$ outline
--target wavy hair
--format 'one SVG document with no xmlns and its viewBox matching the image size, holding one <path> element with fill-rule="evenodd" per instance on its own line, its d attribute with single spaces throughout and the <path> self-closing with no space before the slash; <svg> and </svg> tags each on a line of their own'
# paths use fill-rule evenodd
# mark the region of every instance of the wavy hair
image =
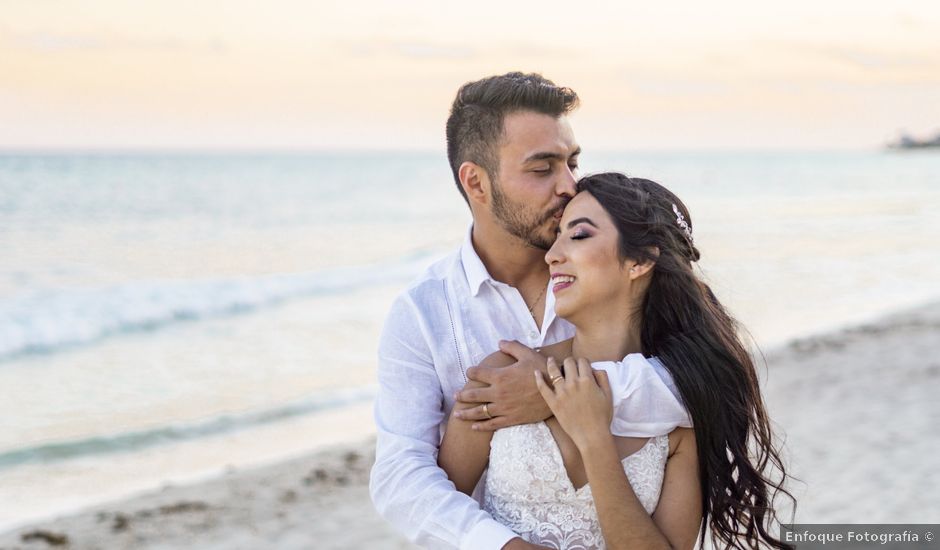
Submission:
<svg viewBox="0 0 940 550">
<path fill-rule="evenodd" d="M 659 183 L 612 172 L 588 176 L 579 181 L 579 190 L 591 194 L 609 214 L 619 232 L 619 255 L 622 260 L 655 261 L 649 286 L 642 302 L 640 315 L 642 351 L 646 356 L 658 356 L 671 374 L 691 417 L 697 445 L 703 505 L 699 544 L 704 544 L 708 527 L 715 546 L 728 548 L 789 547 L 769 530 L 778 517 L 773 503 L 780 494 L 795 502 L 794 496 L 783 487 L 787 476 L 761 395 L 753 359 L 738 335 L 738 324 L 691 266 L 701 256 L 694 243 L 690 213 L 679 198 Z"/>
</svg>

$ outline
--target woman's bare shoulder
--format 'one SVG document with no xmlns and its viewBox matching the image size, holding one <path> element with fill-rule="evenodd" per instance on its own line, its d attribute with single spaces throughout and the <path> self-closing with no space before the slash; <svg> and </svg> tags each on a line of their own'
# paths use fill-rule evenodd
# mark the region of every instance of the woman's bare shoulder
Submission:
<svg viewBox="0 0 940 550">
<path fill-rule="evenodd" d="M 572 339 L 568 339 L 540 348 L 539 351 L 544 357 L 553 357 L 561 363 L 567 357 L 571 356 Z"/>
</svg>

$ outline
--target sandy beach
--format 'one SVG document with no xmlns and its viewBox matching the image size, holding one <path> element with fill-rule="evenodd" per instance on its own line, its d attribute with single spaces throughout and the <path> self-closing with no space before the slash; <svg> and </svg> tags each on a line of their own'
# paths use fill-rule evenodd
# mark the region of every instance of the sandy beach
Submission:
<svg viewBox="0 0 940 550">
<path fill-rule="evenodd" d="M 934 303 L 869 322 L 799 340 L 766 352 L 767 368 L 761 372 L 771 416 L 786 439 L 786 452 L 792 473 L 801 480 L 789 486 L 799 499 L 796 521 L 808 523 L 927 523 L 940 518 L 940 500 L 932 489 L 940 485 L 934 457 L 940 454 L 940 408 L 935 395 L 940 386 L 940 303 Z M 190 485 L 177 485 L 9 531 L 0 536 L 0 548 L 201 548 L 241 548 L 396 549 L 413 547 L 375 514 L 367 493 L 368 472 L 374 456 L 372 439 L 357 444 L 328 449 L 280 463 L 249 469 L 232 469 L 215 478 Z"/>
</svg>

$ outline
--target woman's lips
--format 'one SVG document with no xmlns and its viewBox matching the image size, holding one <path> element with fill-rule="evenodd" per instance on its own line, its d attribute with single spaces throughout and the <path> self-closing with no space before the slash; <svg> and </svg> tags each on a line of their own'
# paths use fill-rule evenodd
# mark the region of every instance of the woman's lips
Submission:
<svg viewBox="0 0 940 550">
<path fill-rule="evenodd" d="M 566 288 L 567 288 L 573 284 L 573 282 L 565 282 L 563 283 L 559 283 L 554 285 L 552 289 L 553 293 L 557 293 Z"/>
<path fill-rule="evenodd" d="M 554 275 L 552 278 L 555 282 L 552 287 L 553 293 L 556 293 L 567 288 L 573 284 L 575 279 L 573 276 L 563 275 Z"/>
</svg>

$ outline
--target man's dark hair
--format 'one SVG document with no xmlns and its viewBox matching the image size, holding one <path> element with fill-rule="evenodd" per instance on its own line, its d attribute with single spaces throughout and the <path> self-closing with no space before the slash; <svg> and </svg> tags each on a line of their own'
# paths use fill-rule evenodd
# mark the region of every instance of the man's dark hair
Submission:
<svg viewBox="0 0 940 550">
<path fill-rule="evenodd" d="M 519 111 L 531 111 L 557 117 L 568 113 L 576 108 L 579 100 L 577 94 L 569 88 L 559 86 L 537 73 L 511 72 L 503 75 L 493 76 L 464 84 L 458 91 L 452 106 L 446 126 L 447 154 L 456 185 L 462 196 L 469 202 L 459 180 L 459 168 L 463 162 L 470 161 L 479 165 L 494 179 L 499 169 L 498 147 L 503 133 L 503 123 L 506 115 Z"/>
</svg>

